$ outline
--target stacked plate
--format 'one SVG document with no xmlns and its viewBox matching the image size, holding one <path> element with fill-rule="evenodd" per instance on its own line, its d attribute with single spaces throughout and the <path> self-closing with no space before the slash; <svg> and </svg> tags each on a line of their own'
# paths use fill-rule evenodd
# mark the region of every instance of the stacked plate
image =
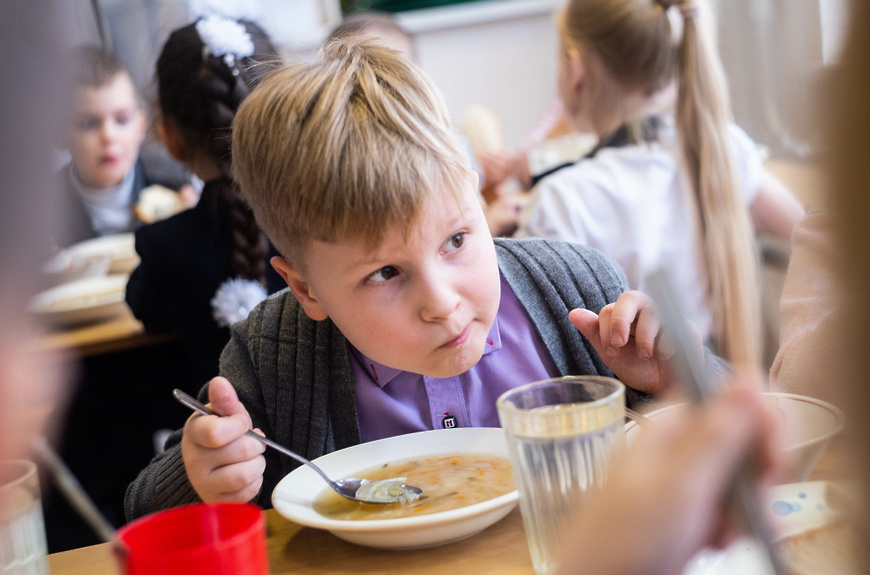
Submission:
<svg viewBox="0 0 870 575">
<path fill-rule="evenodd" d="M 128 276 L 121 274 L 107 275 L 88 277 L 56 286 L 40 293 L 31 300 L 31 311 L 51 326 L 63 328 L 106 320 L 120 313 L 126 306 L 125 295 Z"/>
<path fill-rule="evenodd" d="M 43 273 L 50 288 L 36 295 L 31 301 L 30 310 L 52 327 L 65 328 L 102 321 L 117 315 L 126 307 L 125 298 L 126 285 L 129 275 L 139 262 L 139 258 L 135 250 L 133 233 L 127 233 L 100 237 L 85 241 L 61 251 L 43 267 Z"/>
<path fill-rule="evenodd" d="M 73 261 L 78 261 L 99 258 L 108 258 L 109 262 L 108 269 L 108 274 L 130 274 L 140 261 L 135 249 L 134 233 L 121 234 L 109 235 L 91 239 L 72 246 L 65 250 Z"/>
</svg>

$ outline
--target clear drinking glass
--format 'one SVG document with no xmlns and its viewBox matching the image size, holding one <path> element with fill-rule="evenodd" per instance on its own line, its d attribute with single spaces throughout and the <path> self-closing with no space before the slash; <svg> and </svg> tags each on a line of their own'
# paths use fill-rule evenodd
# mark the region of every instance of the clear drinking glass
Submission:
<svg viewBox="0 0 870 575">
<path fill-rule="evenodd" d="M 624 448 L 624 385 L 616 379 L 596 376 L 570 376 L 532 383 L 504 393 L 497 401 L 499 417 L 507 436 L 523 521 L 535 572 L 539 575 L 547 575 L 555 572 L 562 549 L 561 537 L 588 496 L 608 479 L 612 455 Z"/>
<path fill-rule="evenodd" d="M 0 461 L 0 575 L 48 575 L 46 536 L 41 504 L 37 466 L 32 462 L 24 460 Z"/>
</svg>

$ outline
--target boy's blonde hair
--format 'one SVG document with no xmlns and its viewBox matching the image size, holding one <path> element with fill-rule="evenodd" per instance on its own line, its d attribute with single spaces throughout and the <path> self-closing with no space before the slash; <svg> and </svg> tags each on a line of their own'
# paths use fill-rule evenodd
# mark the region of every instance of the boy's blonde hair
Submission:
<svg viewBox="0 0 870 575">
<path fill-rule="evenodd" d="M 631 113 L 620 109 L 622 94 L 637 93 L 650 96 L 677 80 L 676 124 L 681 166 L 691 190 L 690 198 L 698 225 L 701 253 L 709 281 L 708 300 L 713 316 L 714 335 L 718 352 L 729 361 L 743 365 L 758 365 L 760 361 L 761 336 L 759 287 L 754 240 L 748 213 L 735 175 L 727 128 L 731 113 L 724 74 L 716 48 L 712 7 L 706 0 L 571 0 L 558 17 L 563 46 L 578 49 L 589 71 L 596 73 L 596 79 L 604 84 L 592 113 Z"/>
<path fill-rule="evenodd" d="M 327 43 L 313 63 L 289 65 L 265 78 L 240 107 L 233 125 L 234 173 L 243 197 L 278 250 L 297 267 L 303 266 L 301 254 L 310 240 L 330 242 L 358 240 L 374 249 L 396 225 L 409 233 L 427 197 L 446 188 L 456 195 L 470 182 L 470 165 L 439 91 L 419 69 L 396 52 L 369 40 L 334 40 Z"/>
</svg>

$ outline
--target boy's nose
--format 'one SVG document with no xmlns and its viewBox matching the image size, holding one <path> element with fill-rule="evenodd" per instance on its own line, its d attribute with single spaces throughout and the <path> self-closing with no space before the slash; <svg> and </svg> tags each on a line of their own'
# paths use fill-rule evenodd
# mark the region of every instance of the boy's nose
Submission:
<svg viewBox="0 0 870 575">
<path fill-rule="evenodd" d="M 100 128 L 100 135 L 103 140 L 110 140 L 114 138 L 117 132 L 117 128 L 110 122 L 103 122 Z"/>
<path fill-rule="evenodd" d="M 445 319 L 451 315 L 457 308 L 461 299 L 458 292 L 449 281 L 428 280 L 424 290 L 422 290 L 420 302 L 420 317 L 426 321 L 436 321 Z"/>
</svg>

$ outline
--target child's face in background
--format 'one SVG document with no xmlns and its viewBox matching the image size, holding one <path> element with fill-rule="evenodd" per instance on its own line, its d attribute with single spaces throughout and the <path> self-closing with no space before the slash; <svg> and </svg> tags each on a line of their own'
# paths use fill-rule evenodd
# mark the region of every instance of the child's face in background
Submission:
<svg viewBox="0 0 870 575">
<path fill-rule="evenodd" d="M 139 106 L 134 85 L 127 74 L 118 74 L 112 81 L 101 87 L 80 87 L 77 91 L 74 112 L 68 134 L 68 144 L 74 166 L 83 183 L 89 187 L 101 189 L 118 185 L 136 162 L 145 131 L 145 117 Z"/>
<path fill-rule="evenodd" d="M 420 221 L 406 241 L 400 229 L 388 232 L 381 246 L 372 252 L 360 241 L 346 241 L 338 243 L 313 242 L 305 252 L 307 295 L 299 298 L 309 315 L 315 319 L 330 318 L 354 346 L 367 356 L 389 367 L 436 377 L 449 377 L 465 372 L 479 361 L 500 301 L 500 281 L 494 246 L 470 177 L 459 202 L 448 192 L 436 195 L 424 204 Z"/>
</svg>

